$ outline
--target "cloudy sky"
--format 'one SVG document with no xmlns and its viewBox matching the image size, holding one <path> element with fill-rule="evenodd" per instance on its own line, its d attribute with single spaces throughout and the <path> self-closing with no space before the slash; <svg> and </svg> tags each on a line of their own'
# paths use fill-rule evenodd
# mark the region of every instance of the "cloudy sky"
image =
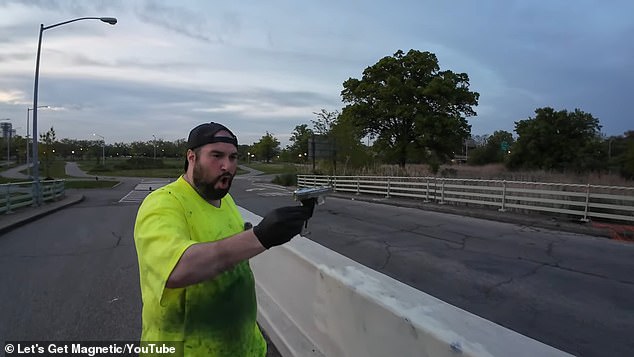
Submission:
<svg viewBox="0 0 634 357">
<path fill-rule="evenodd" d="M 93 132 L 104 136 L 108 143 L 152 140 L 152 136 L 170 141 L 186 137 L 191 128 L 204 121 L 219 121 L 234 129 L 242 144 L 255 142 L 268 130 L 285 145 L 295 125 L 309 124 L 317 110 L 340 110 L 342 83 L 350 77 L 361 78 L 363 69 L 400 49 L 435 52 L 443 69 L 469 73 L 471 88 L 481 94 L 476 117 L 468 118 L 474 135 L 489 134 L 496 130 L 513 131 L 515 121 L 532 116 L 535 108 L 546 106 L 571 110 L 577 107 L 599 118 L 606 135 L 617 135 L 634 128 L 634 116 L 629 105 L 634 99 L 634 3 L 630 0 L 600 1 L 429 0 L 267 1 L 162 1 L 136 0 L 78 1 L 66 0 L 16 1 L 0 0 L 0 119 L 10 118 L 19 135 L 25 134 L 27 108 L 33 104 L 33 81 L 39 27 L 85 16 L 110 16 L 119 19 L 115 27 L 98 21 L 81 21 L 44 31 L 40 71 L 39 104 L 52 107 L 38 110 L 38 128 L 41 133 L 53 125 L 59 138 L 94 139 Z"/>
</svg>

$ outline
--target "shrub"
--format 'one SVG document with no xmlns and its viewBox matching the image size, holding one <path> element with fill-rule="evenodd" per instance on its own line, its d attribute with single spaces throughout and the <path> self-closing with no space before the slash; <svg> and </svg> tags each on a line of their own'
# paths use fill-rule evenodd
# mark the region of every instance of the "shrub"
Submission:
<svg viewBox="0 0 634 357">
<path fill-rule="evenodd" d="M 284 186 L 296 186 L 297 184 L 297 177 L 295 174 L 285 173 L 284 174 L 276 175 L 272 181 L 272 183 L 273 183 Z"/>
</svg>

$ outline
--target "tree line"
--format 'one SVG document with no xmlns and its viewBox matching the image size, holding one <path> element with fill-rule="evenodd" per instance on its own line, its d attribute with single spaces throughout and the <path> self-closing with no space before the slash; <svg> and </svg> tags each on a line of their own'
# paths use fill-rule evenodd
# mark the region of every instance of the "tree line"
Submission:
<svg viewBox="0 0 634 357">
<path fill-rule="evenodd" d="M 400 50 L 390 56 L 386 56 L 364 70 L 360 79 L 350 78 L 343 82 L 342 99 L 345 107 L 335 110 L 321 109 L 310 122 L 297 125 L 292 132 L 289 145 L 282 149 L 275 134 L 267 132 L 254 145 L 239 145 L 240 159 L 245 161 L 256 160 L 268 162 L 275 160 L 308 164 L 314 154 L 311 149 L 316 138 L 327 145 L 329 157 L 321 160 L 331 164 L 333 173 L 337 168 L 357 168 L 370 164 L 428 164 L 432 172 L 438 172 L 440 165 L 451 162 L 462 161 L 475 165 L 502 163 L 512 170 L 523 169 L 536 169 L 579 173 L 593 171 L 606 171 L 617 172 L 628 178 L 634 178 L 634 130 L 621 135 L 607 137 L 601 133 L 600 121 L 591 114 L 578 109 L 570 111 L 565 109 L 557 110 L 549 107 L 537 108 L 534 116 L 515 121 L 515 134 L 500 130 L 489 135 L 473 136 L 467 118 L 475 115 L 480 94 L 470 89 L 469 74 L 441 69 L 437 58 L 434 53 L 411 50 L 406 53 Z M 135 156 L 156 157 L 181 157 L 186 150 L 185 139 L 172 142 L 162 140 L 104 145 L 107 157 Z M 64 139 L 40 146 L 40 151 L 54 145 L 57 156 L 85 159 L 100 157 L 103 143 L 97 140 Z M 19 152 L 26 145 L 17 138 L 16 157 L 26 157 Z"/>
<path fill-rule="evenodd" d="M 634 130 L 620 135 L 607 137 L 601 133 L 600 121 L 591 114 L 578 109 L 570 111 L 565 109 L 557 110 L 549 107 L 537 108 L 534 116 L 515 121 L 515 135 L 505 131 L 496 131 L 490 135 L 473 136 L 466 118 L 476 115 L 474 108 L 478 105 L 479 93 L 469 90 L 469 75 L 441 69 L 434 53 L 412 50 L 406 53 L 399 50 L 394 55 L 385 57 L 365 69 L 360 79 L 351 78 L 343 82 L 342 98 L 345 105 L 341 110 L 329 111 L 322 109 L 312 121 L 312 129 L 306 124 L 297 125 L 290 138 L 291 144 L 284 149 L 279 149 L 279 142 L 269 132 L 253 147 L 267 161 L 277 156 L 287 161 L 303 162 L 310 151 L 310 141 L 315 135 L 326 137 L 333 147 L 332 156 L 333 164 L 343 166 L 363 166 L 369 162 L 395 164 L 421 163 L 429 165 L 432 172 L 437 172 L 441 164 L 464 160 L 473 165 L 504 163 L 510 170 L 531 169 L 578 173 L 591 172 L 617 172 L 628 178 L 634 178 Z"/>
</svg>

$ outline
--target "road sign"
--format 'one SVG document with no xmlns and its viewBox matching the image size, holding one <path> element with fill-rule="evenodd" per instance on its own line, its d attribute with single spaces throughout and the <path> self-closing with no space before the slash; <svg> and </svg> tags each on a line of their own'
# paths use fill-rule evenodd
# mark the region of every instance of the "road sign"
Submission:
<svg viewBox="0 0 634 357">
<path fill-rule="evenodd" d="M 508 151 L 509 147 L 509 145 L 507 141 L 502 141 L 501 144 L 500 148 L 502 149 L 500 150 L 505 152 Z"/>
</svg>

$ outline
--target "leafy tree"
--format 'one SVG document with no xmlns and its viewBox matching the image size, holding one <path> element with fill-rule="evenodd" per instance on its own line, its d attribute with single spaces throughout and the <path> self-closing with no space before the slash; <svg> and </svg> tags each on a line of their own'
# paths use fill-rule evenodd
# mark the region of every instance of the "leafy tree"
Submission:
<svg viewBox="0 0 634 357">
<path fill-rule="evenodd" d="M 409 151 L 413 145 L 425 156 L 427 162 L 436 164 L 447 160 L 458 149 L 465 138 L 469 136 L 470 128 L 465 118 L 476 114 L 472 107 L 477 105 L 479 94 L 469 90 L 469 76 L 465 73 L 455 73 L 449 70 L 441 71 L 436 57 L 433 53 L 411 50 L 406 54 L 401 49 L 392 56 L 385 57 L 364 70 L 362 80 L 351 78 L 343 83 L 342 99 L 347 105 L 342 111 L 353 119 L 354 124 L 362 129 L 362 134 L 377 137 L 377 140 L 401 166 L 405 165 Z"/>
<path fill-rule="evenodd" d="M 343 164 L 343 174 L 345 175 L 348 167 L 359 167 L 365 165 L 369 160 L 370 156 L 367 147 L 361 143 L 363 136 L 362 131 L 354 125 L 353 119 L 345 115 L 340 115 L 331 129 L 329 136 L 333 143 L 335 150 L 335 161 Z"/>
<path fill-rule="evenodd" d="M 334 111 L 330 112 L 322 108 L 320 112 L 312 112 L 317 116 L 317 120 L 310 120 L 313 124 L 314 132 L 319 135 L 328 135 L 332 129 L 336 124 L 340 113 L 338 111 Z"/>
<path fill-rule="evenodd" d="M 572 112 L 565 110 L 556 111 L 551 107 L 535 109 L 536 117 L 515 122 L 515 131 L 519 137 L 512 148 L 508 164 L 509 168 L 519 168 L 553 170 L 565 171 L 570 170 L 581 172 L 600 168 L 604 165 L 601 150 L 601 141 L 599 120 L 590 114 L 577 109 Z"/>
<path fill-rule="evenodd" d="M 630 179 L 634 179 L 634 131 L 627 131 L 621 136 L 614 136 L 606 138 L 604 146 L 606 148 L 607 156 L 609 161 L 608 163 L 610 170 L 614 169 L 618 169 L 623 177 Z"/>
<path fill-rule="evenodd" d="M 300 155 L 305 156 L 303 155 L 309 152 L 309 144 L 313 131 L 309 129 L 307 124 L 302 124 L 296 126 L 293 131 L 289 140 L 292 144 L 288 146 L 287 151 L 285 157 L 289 158 L 294 161 L 302 161 L 306 159 L 300 159 Z"/>
<path fill-rule="evenodd" d="M 514 142 L 512 134 L 506 131 L 496 131 L 490 136 L 486 137 L 486 141 L 481 138 L 475 139 L 474 140 L 485 143 L 474 150 L 470 151 L 468 159 L 470 164 L 481 165 L 492 163 L 499 163 L 504 162 L 505 158 L 509 155 L 508 151 L 510 150 Z M 507 144 L 509 150 L 503 151 L 502 146 L 503 141 Z"/>
<path fill-rule="evenodd" d="M 54 156 L 54 144 L 56 140 L 56 136 L 53 126 L 47 132 L 39 134 L 40 140 L 44 145 L 41 145 L 44 147 L 40 147 L 43 151 L 44 164 L 45 170 L 46 179 L 50 178 L 50 167 L 52 163 Z"/>
<path fill-rule="evenodd" d="M 253 149 L 255 152 L 257 157 L 262 159 L 268 162 L 279 153 L 280 149 L 280 144 L 279 140 L 275 138 L 272 134 L 267 131 L 265 135 L 258 142 L 253 145 Z"/>
</svg>

